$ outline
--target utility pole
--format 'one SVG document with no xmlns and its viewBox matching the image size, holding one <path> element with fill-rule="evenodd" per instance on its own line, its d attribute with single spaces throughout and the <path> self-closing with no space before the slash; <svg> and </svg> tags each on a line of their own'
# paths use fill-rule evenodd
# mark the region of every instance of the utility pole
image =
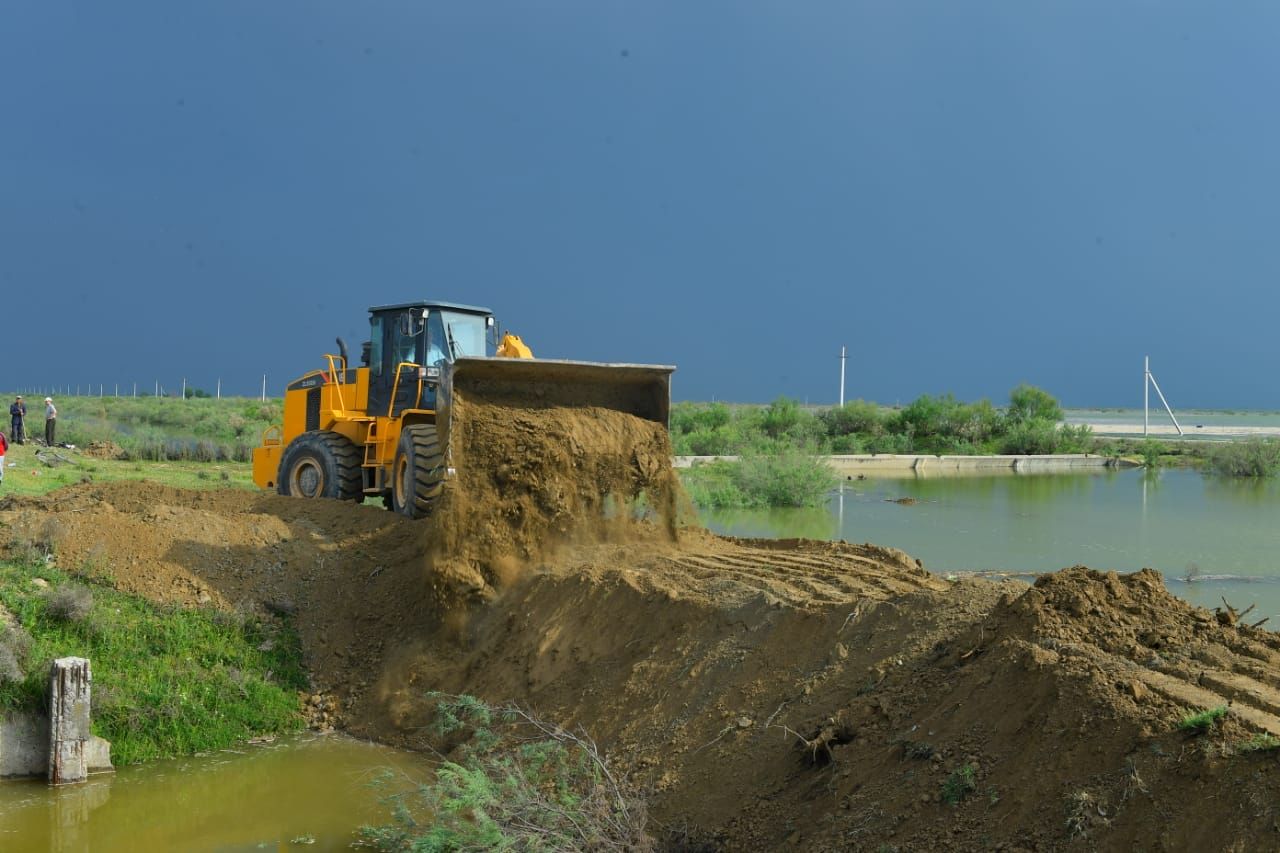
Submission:
<svg viewBox="0 0 1280 853">
<path fill-rule="evenodd" d="M 181 399 L 186 399 L 186 393 L 185 395 L 186 387 L 186 379 L 187 378 L 183 377 L 182 382 L 182 394 Z"/>
<path fill-rule="evenodd" d="M 265 373 L 263 376 L 261 401 L 265 402 L 267 377 Z"/>
<path fill-rule="evenodd" d="M 842 345 L 840 359 L 841 364 L 839 402 L 841 408 L 843 408 L 845 399 L 846 358 L 847 360 L 846 347 Z"/>
<path fill-rule="evenodd" d="M 1185 433 L 1177 421 L 1154 376 L 1149 369 L 1149 357 L 1144 357 L 1144 438 L 1147 434 L 1149 420 L 1148 409 L 1149 394 L 1148 386 L 1155 388 L 1160 399 L 1180 436 L 1184 437 Z"/>
<path fill-rule="evenodd" d="M 221 381 L 219 377 L 217 380 L 216 399 L 220 399 L 220 391 Z"/>
</svg>

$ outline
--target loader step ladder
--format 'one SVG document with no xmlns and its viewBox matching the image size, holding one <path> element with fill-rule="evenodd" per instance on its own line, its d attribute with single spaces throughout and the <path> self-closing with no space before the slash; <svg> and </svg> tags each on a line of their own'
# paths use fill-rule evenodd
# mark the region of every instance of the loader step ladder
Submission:
<svg viewBox="0 0 1280 853">
<path fill-rule="evenodd" d="M 369 418 L 362 467 L 367 473 L 362 478 L 365 493 L 378 493 L 384 490 L 385 486 L 383 482 L 385 468 L 381 445 L 382 444 L 378 428 L 379 418 Z"/>
</svg>

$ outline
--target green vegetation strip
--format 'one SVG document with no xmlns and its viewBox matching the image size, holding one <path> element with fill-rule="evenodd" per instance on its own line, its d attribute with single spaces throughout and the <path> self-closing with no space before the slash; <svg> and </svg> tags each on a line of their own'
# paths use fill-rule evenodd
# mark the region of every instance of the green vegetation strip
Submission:
<svg viewBox="0 0 1280 853">
<path fill-rule="evenodd" d="M 976 454 L 1040 454 L 1089 452 L 1097 448 L 1088 427 L 1061 425 L 1062 411 L 1058 401 L 1042 389 L 1023 384 L 1012 390 L 1007 407 L 998 409 L 986 400 L 966 404 L 949 395 L 921 397 L 901 409 L 889 409 L 861 400 L 813 412 L 784 397 L 767 406 L 681 403 L 673 406 L 670 423 L 673 448 L 677 455 L 741 456 L 740 461 L 701 465 L 681 472 L 681 478 L 694 503 L 706 507 L 816 506 L 835 484 L 835 477 L 816 455 L 865 453 Z"/>
<path fill-rule="evenodd" d="M 159 397 L 72 397 L 57 397 L 58 414 L 57 441 L 84 447 L 93 442 L 110 442 L 120 447 L 129 459 L 154 461 L 245 462 L 250 460 L 253 447 L 258 446 L 264 429 L 282 419 L 282 401 L 274 399 L 264 401 L 242 398 L 202 398 L 182 399 Z M 27 434 L 30 438 L 43 437 L 43 403 L 28 400 Z M 3 430 L 8 434 L 9 424 L 6 420 Z"/>
<path fill-rule="evenodd" d="M 0 561 L 0 602 L 18 624 L 0 630 L 0 710 L 42 710 L 47 703 L 47 685 L 50 662 L 59 656 L 89 657 L 93 671 L 93 731 L 112 742 L 113 761 L 118 765 L 219 749 L 255 736 L 302 728 L 298 692 L 306 685 L 297 635 L 287 627 L 214 610 L 161 607 L 102 585 L 85 584 L 37 560 Z"/>
</svg>

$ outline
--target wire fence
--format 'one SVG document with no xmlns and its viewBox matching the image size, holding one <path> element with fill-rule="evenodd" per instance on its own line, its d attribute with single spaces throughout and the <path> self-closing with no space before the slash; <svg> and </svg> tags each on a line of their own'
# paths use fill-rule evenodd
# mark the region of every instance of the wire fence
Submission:
<svg viewBox="0 0 1280 853">
<path fill-rule="evenodd" d="M 19 386 L 13 390 L 13 394 L 40 399 L 44 397 L 149 397 L 182 399 L 201 398 L 212 398 L 219 399 L 223 397 L 268 399 L 268 374 L 262 374 L 259 392 L 253 395 L 224 393 L 222 379 L 217 379 L 212 390 L 191 384 L 184 378 L 175 385 L 171 386 L 157 379 L 149 383 L 133 381 L 127 382 L 73 384 L 69 383 L 39 384 Z"/>
</svg>

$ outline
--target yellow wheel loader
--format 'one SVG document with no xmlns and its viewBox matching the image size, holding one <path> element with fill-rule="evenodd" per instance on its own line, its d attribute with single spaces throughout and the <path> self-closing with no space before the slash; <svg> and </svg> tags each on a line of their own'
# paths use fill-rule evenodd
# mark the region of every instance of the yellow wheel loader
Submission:
<svg viewBox="0 0 1280 853">
<path fill-rule="evenodd" d="M 388 507 L 413 519 L 428 515 L 450 471 L 449 441 L 450 403 L 458 389 L 481 391 L 487 400 L 524 399 L 523 390 L 537 385 L 540 397 L 548 387 L 562 386 L 573 393 L 564 395 L 586 405 L 612 408 L 668 425 L 671 367 L 536 359 L 518 336 L 508 333 L 499 338 L 493 314 L 486 308 L 441 302 L 415 302 L 370 308 L 370 339 L 363 344 L 360 366 L 349 367 L 347 346 L 338 338 L 338 353 L 324 355 L 326 365 L 291 382 L 285 391 L 283 423 L 268 428 L 252 456 L 255 483 L 284 495 L 361 501 L 368 496 L 382 497 Z"/>
</svg>

